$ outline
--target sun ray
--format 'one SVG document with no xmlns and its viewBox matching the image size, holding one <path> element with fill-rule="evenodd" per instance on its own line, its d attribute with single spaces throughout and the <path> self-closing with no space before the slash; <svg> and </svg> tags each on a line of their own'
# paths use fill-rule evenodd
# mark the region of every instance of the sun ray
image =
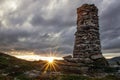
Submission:
<svg viewBox="0 0 120 80">
<path fill-rule="evenodd" d="M 44 65 L 42 69 L 43 69 L 43 73 L 50 72 L 55 71 L 53 72 L 57 72 L 58 65 L 57 64 L 55 60 L 54 59 L 55 58 L 51 58 L 54 60 L 51 62 L 52 61 L 47 61 Z M 48 57 L 50 58 L 52 57 Z M 49 60 L 51 59 L 47 59 Z"/>
<path fill-rule="evenodd" d="M 56 71 L 57 71 L 54 65 L 52 64 L 53 69 Z"/>
</svg>

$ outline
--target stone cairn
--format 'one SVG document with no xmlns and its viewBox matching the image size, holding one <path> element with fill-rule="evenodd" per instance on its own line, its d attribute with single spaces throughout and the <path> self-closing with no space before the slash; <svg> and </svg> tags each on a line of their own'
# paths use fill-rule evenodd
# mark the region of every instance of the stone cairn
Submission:
<svg viewBox="0 0 120 80">
<path fill-rule="evenodd" d="M 90 66 L 97 66 L 99 67 L 108 66 L 108 64 L 106 60 L 103 56 L 101 50 L 100 40 L 99 33 L 99 28 L 98 15 L 98 11 L 97 7 L 93 4 L 85 4 L 81 6 L 82 7 L 77 8 L 77 30 L 75 34 L 75 43 L 73 53 L 73 57 L 69 56 L 62 57 L 66 60 L 66 61 L 84 65 L 87 65 L 88 69 L 90 69 Z"/>
<path fill-rule="evenodd" d="M 92 62 L 96 60 L 96 59 L 105 58 L 102 55 L 100 42 L 99 31 L 98 15 L 98 11 L 97 7 L 93 4 L 91 5 L 85 4 L 81 6 L 82 7 L 77 8 L 77 32 L 75 34 L 76 38 L 75 36 L 75 42 L 73 54 L 73 58 L 78 58 L 83 61 L 86 62 Z M 107 64 L 102 62 L 100 63 L 103 63 L 105 65 Z"/>
<path fill-rule="evenodd" d="M 97 55 L 98 57 L 102 57 L 101 54 L 101 49 L 99 36 L 99 32 L 98 17 L 98 9 L 93 5 L 84 4 L 84 5 L 79 8 L 77 8 L 77 32 L 75 34 L 76 38 L 75 39 L 75 43 L 74 47 L 73 56 L 75 58 L 88 58 L 92 55 Z"/>
</svg>

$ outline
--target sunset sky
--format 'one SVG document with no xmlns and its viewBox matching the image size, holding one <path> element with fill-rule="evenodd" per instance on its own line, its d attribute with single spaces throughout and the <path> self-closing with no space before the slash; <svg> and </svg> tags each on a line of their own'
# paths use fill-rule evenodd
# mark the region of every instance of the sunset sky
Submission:
<svg viewBox="0 0 120 80">
<path fill-rule="evenodd" d="M 102 47 L 102 52 L 106 55 L 110 54 L 111 56 L 115 55 L 120 56 L 120 0 L 0 0 L 0 50 L 5 51 L 10 51 L 8 50 L 17 51 L 23 50 L 28 51 L 33 51 L 35 55 L 36 54 L 41 54 L 46 53 L 46 51 L 52 50 L 62 54 L 72 54 L 73 50 L 74 40 L 74 34 L 76 30 L 76 8 L 80 7 L 82 4 L 86 3 L 95 4 L 99 9 L 99 15 L 100 35 Z"/>
</svg>

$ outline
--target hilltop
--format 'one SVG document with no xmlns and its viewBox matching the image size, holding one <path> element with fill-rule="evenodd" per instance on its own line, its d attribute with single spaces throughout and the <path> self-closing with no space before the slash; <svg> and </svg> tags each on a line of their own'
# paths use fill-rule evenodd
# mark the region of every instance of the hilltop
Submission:
<svg viewBox="0 0 120 80">
<path fill-rule="evenodd" d="M 7 80 L 13 80 L 15 78 L 20 78 L 20 80 L 24 80 L 22 78 L 26 77 L 25 78 L 29 77 L 30 74 L 35 73 L 36 73 L 36 75 L 32 74 L 34 75 L 31 75 L 31 78 L 33 76 L 34 77 L 38 75 L 39 72 L 40 74 L 40 70 L 39 67 L 41 67 L 41 63 L 39 66 L 37 63 L 33 62 L 20 59 L 14 57 L 0 52 L 0 80 L 2 79 L 3 80 L 5 79 L 6 80 L 6 78 L 10 78 Z"/>
<path fill-rule="evenodd" d="M 55 60 L 56 65 L 55 68 L 56 66 L 56 71 L 52 70 L 54 69 L 49 70 L 48 68 L 47 73 L 44 73 L 44 69 L 43 66 L 48 62 L 44 61 L 40 60 L 41 61 L 28 61 L 20 59 L 14 57 L 0 52 L 0 80 L 17 80 L 15 79 L 23 80 L 101 80 L 101 79 L 93 78 L 95 79 L 81 75 L 79 74 L 81 74 L 80 69 L 80 64 L 76 64 L 72 63 L 73 64 L 63 61 L 65 60 Z M 104 80 L 116 80 L 118 79 L 114 76 L 106 76 L 105 78 L 101 78 Z"/>
</svg>

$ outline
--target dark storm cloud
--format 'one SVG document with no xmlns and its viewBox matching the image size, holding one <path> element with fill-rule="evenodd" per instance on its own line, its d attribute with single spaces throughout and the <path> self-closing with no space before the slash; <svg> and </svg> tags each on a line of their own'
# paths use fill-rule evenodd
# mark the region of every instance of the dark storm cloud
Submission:
<svg viewBox="0 0 120 80">
<path fill-rule="evenodd" d="M 102 43 L 103 49 L 107 50 L 106 49 L 112 50 L 110 49 L 120 49 L 120 24 L 119 26 L 120 16 L 119 18 L 120 14 L 119 16 L 120 10 L 120 1 L 116 1 L 114 2 L 110 5 L 108 6 L 108 10 L 107 8 L 101 16 L 100 18 L 101 24 L 100 22 L 101 26 L 101 38 L 103 45 Z"/>
<path fill-rule="evenodd" d="M 40 26 L 38 25 L 46 26 L 50 26 L 54 27 L 55 26 L 59 28 L 59 27 L 63 28 L 61 27 L 68 27 L 76 25 L 75 24 L 75 22 L 74 21 L 70 19 L 64 20 L 62 16 L 54 16 L 54 18 L 52 19 L 46 20 L 42 17 L 40 15 L 36 15 L 32 18 L 31 22 L 33 26 Z"/>
<path fill-rule="evenodd" d="M 30 34 L 29 33 L 25 31 L 21 31 L 16 29 L 17 30 L 0 30 L 0 41 L 1 39 L 0 45 L 4 46 L 5 45 L 10 46 L 8 45 L 13 45 L 18 42 L 18 38 L 23 37 L 28 37 Z"/>
<path fill-rule="evenodd" d="M 100 27 L 101 39 L 103 51 L 104 53 L 107 49 L 107 52 L 120 52 L 118 49 L 120 49 L 120 28 L 119 23 L 120 19 L 119 15 L 120 7 L 120 1 L 116 0 L 110 0 L 112 1 L 104 0 L 76 0 L 72 1 L 68 0 L 19 0 L 21 1 L 14 0 L 0 0 L 0 4 L 2 5 L 0 12 L 5 14 L 0 14 L 0 48 L 9 48 L 20 49 L 33 50 L 46 51 L 51 48 L 55 50 L 57 47 L 57 51 L 59 51 L 63 53 L 72 53 L 74 41 L 74 34 L 76 30 L 76 8 L 80 6 L 85 3 L 95 4 L 99 9 L 100 23 Z M 13 1 L 13 3 L 16 1 L 15 5 L 11 6 L 6 4 L 5 2 L 10 2 L 8 1 Z M 7 7 L 5 6 L 4 8 L 4 4 L 8 6 Z M 11 7 L 9 10 L 9 6 Z"/>
</svg>

